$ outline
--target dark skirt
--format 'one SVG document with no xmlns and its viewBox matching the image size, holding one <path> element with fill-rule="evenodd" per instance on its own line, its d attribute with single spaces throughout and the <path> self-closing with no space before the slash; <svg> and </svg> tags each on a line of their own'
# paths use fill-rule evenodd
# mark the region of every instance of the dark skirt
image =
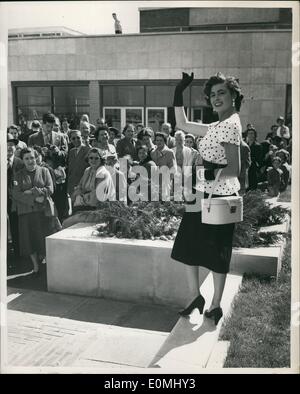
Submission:
<svg viewBox="0 0 300 394">
<path fill-rule="evenodd" d="M 221 225 L 217 225 L 205 224 L 201 222 L 201 212 L 185 212 L 182 219 L 172 250 L 171 257 L 175 260 L 191 266 L 202 266 L 217 273 L 228 273 L 232 252 L 232 243 L 235 224 L 233 223 Z"/>
<path fill-rule="evenodd" d="M 46 255 L 46 249 L 45 238 L 53 233 L 53 218 L 45 216 L 44 212 L 32 212 L 27 214 L 23 214 L 19 216 L 19 232 L 20 254 L 24 256 L 28 256 L 35 252 L 41 255 Z"/>
</svg>

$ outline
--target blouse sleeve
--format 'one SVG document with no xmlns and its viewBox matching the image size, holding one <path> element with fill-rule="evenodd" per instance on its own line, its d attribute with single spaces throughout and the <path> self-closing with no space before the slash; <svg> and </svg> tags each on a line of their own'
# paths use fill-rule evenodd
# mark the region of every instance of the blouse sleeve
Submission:
<svg viewBox="0 0 300 394">
<path fill-rule="evenodd" d="M 238 145 L 240 145 L 241 141 L 241 126 L 237 123 L 235 122 L 225 121 L 222 126 L 222 127 L 219 128 L 217 136 L 218 141 L 220 144 L 224 143 L 228 143 Z"/>
</svg>

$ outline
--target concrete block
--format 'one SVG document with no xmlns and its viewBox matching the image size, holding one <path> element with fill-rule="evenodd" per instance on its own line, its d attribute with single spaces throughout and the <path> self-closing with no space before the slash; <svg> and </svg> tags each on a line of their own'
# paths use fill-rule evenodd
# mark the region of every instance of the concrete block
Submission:
<svg viewBox="0 0 300 394">
<path fill-rule="evenodd" d="M 170 245 L 162 246 L 158 248 L 153 248 L 152 252 L 154 264 L 153 269 L 154 293 L 154 298 L 157 303 L 161 303 L 169 305 L 177 305 L 183 307 L 185 306 L 189 299 L 188 282 L 184 266 L 183 264 L 170 258 L 171 250 Z M 178 278 L 180 278 L 180 285 L 178 285 Z"/>
<path fill-rule="evenodd" d="M 169 64 L 170 64 L 170 56 L 168 53 L 167 55 L 163 52 L 155 51 L 155 50 L 153 51 L 149 51 L 148 56 L 150 68 L 148 69 L 154 69 L 160 67 L 164 62 L 164 60 L 161 60 L 161 56 L 168 57 L 168 60 L 165 61 Z M 134 66 L 133 68 L 135 68 Z"/>
<path fill-rule="evenodd" d="M 289 50 L 281 50 L 277 52 L 276 53 L 276 60 L 275 67 L 284 67 L 289 68 L 292 66 L 291 61 L 291 51 Z"/>
<path fill-rule="evenodd" d="M 136 63 L 138 68 L 140 68 L 144 69 L 149 67 L 149 56 L 148 52 L 144 51 L 143 51 L 139 53 L 138 54 L 135 59 Z M 126 59 L 125 60 L 124 65 L 122 66 L 126 67 L 126 61 L 128 60 Z M 128 58 L 128 55 L 126 53 L 126 57 L 127 58 Z"/>
<path fill-rule="evenodd" d="M 215 51 L 209 50 L 211 51 L 207 51 L 204 57 L 203 62 L 204 67 L 214 66 L 215 64 Z"/>
<path fill-rule="evenodd" d="M 98 250 L 100 262 L 100 293 L 97 295 L 119 299 L 137 300 L 149 302 L 153 299 L 154 290 L 153 275 L 153 262 L 152 251 L 150 247 L 142 247 L 137 244 L 127 245 L 102 242 L 99 246 Z"/>
<path fill-rule="evenodd" d="M 181 64 L 182 68 L 189 68 L 193 66 L 193 64 L 192 59 L 193 61 L 192 53 L 189 51 L 182 51 L 181 56 Z"/>
<path fill-rule="evenodd" d="M 278 53 L 274 50 L 267 50 L 267 49 L 263 51 L 262 62 L 262 66 L 264 66 L 275 67 L 276 65 L 276 53 Z"/>
<path fill-rule="evenodd" d="M 254 273 L 268 275 L 277 277 L 281 267 L 282 246 L 275 246 L 273 247 L 245 248 L 238 248 L 234 249 L 230 265 L 231 269 L 231 272 L 240 273 Z"/>
<path fill-rule="evenodd" d="M 261 103 L 261 112 L 262 114 L 275 113 L 273 112 L 274 108 L 274 104 L 273 100 L 262 100 Z"/>
<path fill-rule="evenodd" d="M 16 56 L 9 56 L 7 62 L 8 62 L 7 64 L 8 70 L 13 71 L 17 70 L 18 66 L 18 57 Z"/>
<path fill-rule="evenodd" d="M 12 41 L 8 41 L 7 52 L 9 57 L 12 56 L 18 56 L 19 52 L 18 43 L 18 41 L 10 40 Z"/>
<path fill-rule="evenodd" d="M 178 67 L 179 69 L 181 66 L 181 51 L 177 51 L 171 53 L 170 56 L 170 62 L 172 69 L 174 66 L 174 68 Z"/>
<path fill-rule="evenodd" d="M 137 79 L 138 77 L 138 70 L 136 69 L 128 69 L 128 79 Z M 149 70 L 149 76 L 152 80 L 153 77 L 152 74 L 151 74 L 153 70 Z"/>
<path fill-rule="evenodd" d="M 170 257 L 173 243 L 162 241 L 148 241 L 112 239 L 102 239 L 92 235 L 93 226 L 86 224 L 77 224 L 47 238 L 47 277 L 49 290 L 65 293 L 93 295 L 125 300 L 179 306 L 181 307 L 185 305 L 189 297 L 185 268 L 184 264 L 173 261 Z M 277 276 L 280 270 L 282 250 L 282 245 L 266 248 L 234 249 L 231 264 L 231 272 L 242 274 L 246 272 Z M 180 286 L 177 285 L 180 277 Z"/>
<path fill-rule="evenodd" d="M 263 35 L 263 41 L 264 49 L 267 50 L 267 49 L 271 50 L 275 50 L 280 52 L 282 48 L 281 45 L 281 41 L 278 40 L 279 36 L 275 33 L 271 32 L 264 32 Z"/>
<path fill-rule="evenodd" d="M 148 79 L 148 69 L 139 69 L 139 79 Z"/>
<path fill-rule="evenodd" d="M 47 241 L 47 271 L 48 291 L 63 292 L 72 294 L 97 296 L 99 285 L 99 265 L 97 251 L 97 246 L 93 243 L 84 241 L 76 242 L 72 242 L 72 248 L 69 240 L 55 240 L 48 236 Z"/>
<path fill-rule="evenodd" d="M 87 76 L 85 75 L 87 75 L 86 71 L 82 70 L 79 70 L 76 72 L 77 78 L 75 79 L 80 80 L 87 80 Z M 69 72 L 68 73 L 69 75 Z"/>
<path fill-rule="evenodd" d="M 67 80 L 68 78 L 68 71 L 66 70 L 58 70 L 57 72 L 56 70 L 56 74 L 57 76 L 56 75 L 57 80 Z"/>
<path fill-rule="evenodd" d="M 89 80 L 93 80 L 97 79 L 97 70 L 93 69 L 95 70 L 90 70 L 86 71 L 86 78 Z"/>
</svg>

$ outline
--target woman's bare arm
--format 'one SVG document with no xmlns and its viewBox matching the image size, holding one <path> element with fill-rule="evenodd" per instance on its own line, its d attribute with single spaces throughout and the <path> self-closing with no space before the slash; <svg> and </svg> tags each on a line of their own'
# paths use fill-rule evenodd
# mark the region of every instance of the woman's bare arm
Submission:
<svg viewBox="0 0 300 394">
<path fill-rule="evenodd" d="M 191 122 L 187 120 L 184 109 L 184 107 L 174 107 L 175 110 L 176 126 L 180 129 L 186 132 L 199 136 L 203 137 L 207 133 L 208 127 L 208 125 L 195 122 Z"/>
<path fill-rule="evenodd" d="M 226 167 L 222 169 L 220 177 L 238 177 L 240 174 L 241 165 L 240 154 L 240 146 L 239 146 L 235 144 L 227 143 L 223 143 L 227 160 L 227 164 L 228 163 Z M 215 176 L 219 170 L 217 170 L 219 169 L 215 170 Z"/>
</svg>

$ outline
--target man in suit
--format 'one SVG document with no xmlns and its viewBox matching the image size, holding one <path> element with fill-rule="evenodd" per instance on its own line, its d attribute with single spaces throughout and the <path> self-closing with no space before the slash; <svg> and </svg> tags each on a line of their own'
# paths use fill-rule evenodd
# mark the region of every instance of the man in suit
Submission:
<svg viewBox="0 0 300 394">
<path fill-rule="evenodd" d="M 167 147 L 171 149 L 175 147 L 175 138 L 170 135 L 172 128 L 170 123 L 163 123 L 161 127 L 161 132 L 167 135 L 167 141 L 166 143 Z"/>
<path fill-rule="evenodd" d="M 19 142 L 12 134 L 8 133 L 7 136 L 7 209 L 9 221 L 12 244 L 14 251 L 15 256 L 18 257 L 19 255 L 19 248 L 18 217 L 15 204 L 12 197 L 12 192 L 15 175 L 20 169 L 24 168 L 24 164 L 22 160 L 15 156 L 16 148 Z"/>
<path fill-rule="evenodd" d="M 68 156 L 67 177 L 67 190 L 70 196 L 73 194 L 74 188 L 78 185 L 80 180 L 83 175 L 84 171 L 88 166 L 88 163 L 86 159 L 89 151 L 90 147 L 83 145 L 81 133 L 79 130 L 72 130 L 70 134 L 70 138 L 71 142 L 74 146 L 70 151 Z"/>
<path fill-rule="evenodd" d="M 35 145 L 43 147 L 45 154 L 49 148 L 54 150 L 62 156 L 67 156 L 68 147 L 67 142 L 63 134 L 55 132 L 53 130 L 54 125 L 56 121 L 56 117 L 51 113 L 47 113 L 43 115 L 43 119 L 42 130 L 29 136 L 28 143 L 29 146 L 32 147 Z"/>
</svg>

